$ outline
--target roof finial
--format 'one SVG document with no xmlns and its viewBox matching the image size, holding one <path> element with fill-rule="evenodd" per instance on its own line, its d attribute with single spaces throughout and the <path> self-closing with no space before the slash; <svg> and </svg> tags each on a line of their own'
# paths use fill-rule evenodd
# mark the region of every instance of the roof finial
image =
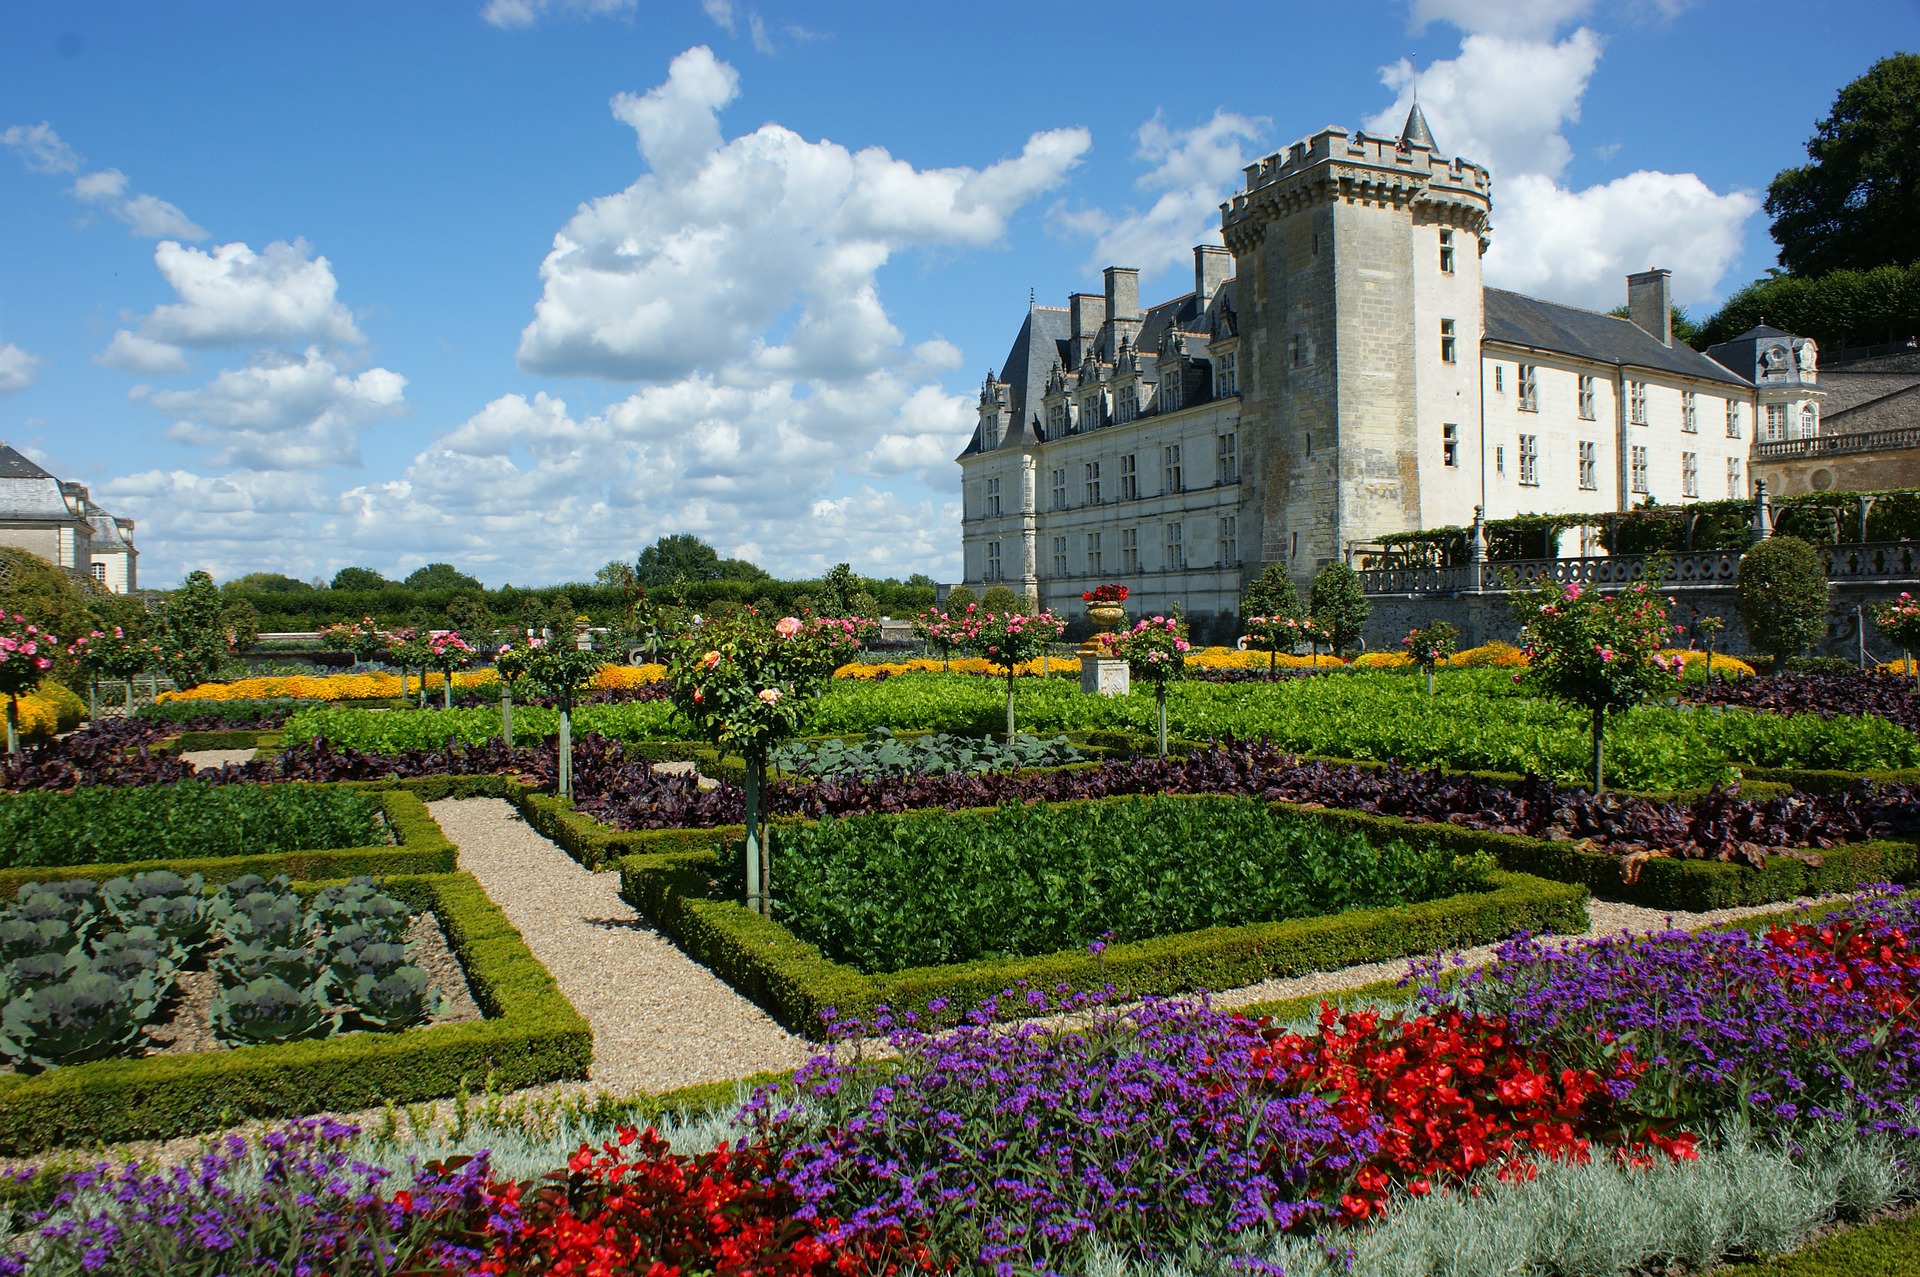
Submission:
<svg viewBox="0 0 1920 1277">
<path fill-rule="evenodd" d="M 1030 307 L 1034 305 L 1036 300 L 1036 295 L 1035 288 L 1030 285 L 1029 294 L 1029 303 Z"/>
</svg>

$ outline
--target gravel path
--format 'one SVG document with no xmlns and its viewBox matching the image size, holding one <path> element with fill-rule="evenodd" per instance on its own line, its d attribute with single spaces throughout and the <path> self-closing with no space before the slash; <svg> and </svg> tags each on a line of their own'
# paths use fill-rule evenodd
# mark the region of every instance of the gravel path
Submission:
<svg viewBox="0 0 1920 1277">
<path fill-rule="evenodd" d="M 1819 899 L 1809 897 L 1803 900 L 1698 912 L 1659 910 L 1630 904 L 1589 899 L 1587 904 L 1590 925 L 1581 937 L 1592 939 L 1628 933 L 1643 933 L 1671 929 L 1695 930 L 1759 914 L 1774 912 Z M 1408 959 L 1396 959 L 1292 978 L 1271 980 L 1215 994 L 1212 1004 L 1225 1010 L 1260 1002 L 1334 993 L 1381 981 L 1399 979 L 1408 968 Z M 1495 945 L 1485 945 L 1459 952 L 1466 966 L 1481 966 L 1491 960 Z"/>
<path fill-rule="evenodd" d="M 592 1082 L 613 1092 L 656 1091 L 798 1066 L 811 1054 L 807 1045 L 682 952 L 618 896 L 618 874 L 589 872 L 553 843 L 530 828 L 504 799 L 434 801 L 428 808 L 459 851 L 458 867 L 472 873 L 515 925 L 576 1008 L 590 1021 L 595 1038 Z"/>
<path fill-rule="evenodd" d="M 191 767 L 197 770 L 201 768 L 216 769 L 229 763 L 244 763 L 252 760 L 258 751 L 254 748 L 240 749 L 208 750 L 182 752 L 179 757 Z"/>
</svg>

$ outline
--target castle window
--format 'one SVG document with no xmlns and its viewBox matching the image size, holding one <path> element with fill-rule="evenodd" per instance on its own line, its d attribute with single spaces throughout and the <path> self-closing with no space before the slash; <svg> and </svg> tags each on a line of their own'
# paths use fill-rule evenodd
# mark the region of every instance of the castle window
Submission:
<svg viewBox="0 0 1920 1277">
<path fill-rule="evenodd" d="M 1051 509 L 1057 511 L 1067 509 L 1067 472 L 1065 468 L 1058 468 L 1051 471 Z"/>
<path fill-rule="evenodd" d="M 1237 433 L 1229 433 L 1216 437 L 1216 484 L 1238 483 L 1239 477 L 1237 458 Z"/>
<path fill-rule="evenodd" d="M 1082 401 L 1080 409 L 1080 423 L 1082 430 L 1094 429 L 1101 424 L 1104 413 L 1104 395 L 1097 392 Z"/>
<path fill-rule="evenodd" d="M 1505 471 L 1504 464 L 1504 445 L 1496 445 L 1495 450 L 1495 463 L 1496 473 L 1504 475 Z"/>
<path fill-rule="evenodd" d="M 1003 580 L 1001 549 L 1001 542 L 995 541 L 987 543 L 987 557 L 985 575 L 985 579 L 993 581 Z"/>
<path fill-rule="evenodd" d="M 1682 452 L 1681 457 L 1682 485 L 1683 497 L 1698 498 L 1698 455 L 1693 452 Z"/>
<path fill-rule="evenodd" d="M 1742 498 L 1746 496 L 1742 473 L 1742 463 L 1740 457 L 1728 457 L 1727 462 L 1727 496 L 1731 499 Z"/>
<path fill-rule="evenodd" d="M 1182 407 L 1180 375 L 1176 372 L 1161 378 L 1159 393 L 1159 409 L 1165 413 L 1176 410 Z"/>
<path fill-rule="evenodd" d="M 1239 560 L 1237 541 L 1237 516 L 1228 515 L 1218 519 L 1218 538 L 1220 554 L 1219 566 L 1226 567 L 1236 564 Z"/>
<path fill-rule="evenodd" d="M 1457 362 L 1455 321 L 1451 319 L 1441 319 L 1440 324 L 1441 329 L 1440 350 L 1442 361 L 1450 364 Z"/>
<path fill-rule="evenodd" d="M 1504 393 L 1504 366 L 1499 364 L 1494 364 L 1494 388 L 1497 393 Z"/>
<path fill-rule="evenodd" d="M 1442 453 L 1443 465 L 1448 468 L 1455 468 L 1458 464 L 1458 423 L 1444 423 L 1442 429 Z"/>
<path fill-rule="evenodd" d="M 1538 466 L 1538 448 L 1536 435 L 1522 434 L 1518 438 L 1519 483 L 1524 486 L 1539 486 Z"/>
<path fill-rule="evenodd" d="M 1741 438 L 1741 417 L 1737 401 L 1730 399 L 1726 401 L 1725 412 L 1726 437 L 1736 439 Z"/>
<path fill-rule="evenodd" d="M 1120 500 L 1133 500 L 1139 496 L 1137 481 L 1137 457 L 1134 453 L 1121 456 Z"/>
<path fill-rule="evenodd" d="M 1116 395 L 1115 420 L 1121 423 L 1133 421 L 1139 414 L 1139 391 L 1137 383 L 1129 383 L 1119 389 Z"/>
<path fill-rule="evenodd" d="M 1537 366 L 1528 364 L 1519 364 L 1517 368 L 1518 407 L 1520 411 L 1537 413 L 1539 409 L 1538 400 Z"/>
<path fill-rule="evenodd" d="M 1184 491 L 1181 454 L 1181 445 L 1176 444 L 1163 448 L 1163 493 L 1176 493 Z"/>
<path fill-rule="evenodd" d="M 1578 414 L 1580 419 L 1591 421 L 1596 420 L 1596 378 L 1591 375 L 1581 375 L 1579 379 L 1578 394 Z"/>
<path fill-rule="evenodd" d="M 1084 471 L 1085 495 L 1086 504 L 1097 505 L 1101 502 L 1100 475 L 1100 464 L 1097 460 L 1085 463 Z"/>
<path fill-rule="evenodd" d="M 1295 531 L 1290 534 L 1290 558 L 1297 558 L 1298 552 L 1298 533 Z"/>
<path fill-rule="evenodd" d="M 1293 365 L 1298 366 L 1302 363 L 1303 349 L 1303 342 L 1300 334 L 1294 333 L 1290 340 L 1290 352 Z"/>
<path fill-rule="evenodd" d="M 95 561 L 90 564 L 91 575 L 96 582 L 105 583 L 106 579 L 106 566 L 104 562 Z"/>
<path fill-rule="evenodd" d="M 1102 533 L 1098 532 L 1085 533 L 1084 543 L 1087 575 L 1098 576 L 1102 574 Z"/>
<path fill-rule="evenodd" d="M 1786 436 L 1787 422 L 1787 407 L 1783 404 L 1768 404 L 1766 408 L 1765 441 L 1772 442 L 1783 440 Z"/>
<path fill-rule="evenodd" d="M 1648 424 L 1647 383 L 1641 381 L 1630 381 L 1628 385 L 1629 391 L 1630 420 L 1632 424 L 1643 425 Z"/>
<path fill-rule="evenodd" d="M 1216 365 L 1215 388 L 1216 397 L 1231 397 L 1237 394 L 1237 358 L 1235 353 L 1225 353 L 1218 356 Z"/>
<path fill-rule="evenodd" d="M 1141 571 L 1137 528 L 1127 528 L 1121 530 L 1121 570 L 1123 574 L 1134 575 Z"/>
<path fill-rule="evenodd" d="M 1067 536 L 1054 536 L 1052 542 L 1053 575 L 1057 577 L 1065 577 L 1068 573 Z"/>
<path fill-rule="evenodd" d="M 1165 524 L 1165 570 L 1170 571 L 1183 570 L 1186 566 L 1182 541 L 1182 525 L 1179 521 Z"/>
<path fill-rule="evenodd" d="M 1067 433 L 1068 415 L 1067 404 L 1063 401 L 1058 401 L 1048 405 L 1048 438 L 1061 438 Z"/>
<path fill-rule="evenodd" d="M 1683 391 L 1682 396 L 1682 427 L 1684 433 L 1698 433 L 1697 404 L 1695 391 Z"/>
<path fill-rule="evenodd" d="M 1597 443 L 1590 441 L 1580 441 L 1579 446 L 1578 479 L 1580 490 L 1597 491 Z"/>
<path fill-rule="evenodd" d="M 999 478 L 990 478 L 985 481 L 985 491 L 986 517 L 998 517 L 1002 514 L 1001 491 Z"/>
<path fill-rule="evenodd" d="M 1811 402 L 1802 407 L 1801 417 L 1802 437 L 1812 437 L 1818 434 L 1818 414 L 1817 407 Z"/>
<path fill-rule="evenodd" d="M 1453 231 L 1449 229 L 1442 229 L 1439 233 L 1439 270 L 1445 274 L 1454 274 L 1454 238 Z"/>
<path fill-rule="evenodd" d="M 1630 488 L 1632 492 L 1644 494 L 1648 492 L 1648 449 L 1644 446 L 1632 446 L 1630 453 Z"/>
</svg>

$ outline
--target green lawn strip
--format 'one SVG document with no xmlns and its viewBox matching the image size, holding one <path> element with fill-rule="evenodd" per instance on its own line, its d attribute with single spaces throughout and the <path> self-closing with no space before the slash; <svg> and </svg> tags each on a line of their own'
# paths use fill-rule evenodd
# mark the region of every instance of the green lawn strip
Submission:
<svg viewBox="0 0 1920 1277">
<path fill-rule="evenodd" d="M 229 1127 L 244 1121 L 417 1102 L 491 1085 L 508 1090 L 585 1077 L 592 1053 L 592 1031 L 480 884 L 465 872 L 384 877 L 383 891 L 437 916 L 487 1020 L 414 1029 L 395 1034 L 357 1033 L 324 1040 L 73 1065 L 34 1075 L 0 1076 L 0 1153 L 16 1155 L 67 1145 L 170 1138 Z M 294 886 L 306 895 L 325 884 L 305 881 Z"/>
<path fill-rule="evenodd" d="M 227 857 L 197 857 L 59 866 L 27 866 L 0 870 L 0 901 L 13 899 L 22 883 L 87 878 L 98 881 L 142 872 L 169 871 L 185 876 L 200 873 L 210 885 L 218 885 L 250 873 L 270 877 L 284 873 L 295 878 L 315 881 L 369 875 L 452 873 L 456 867 L 457 852 L 418 797 L 383 781 L 351 786 L 369 791 L 384 813 L 396 844 L 337 849 L 317 849 Z"/>
<path fill-rule="evenodd" d="M 1880 1221 L 1841 1229 L 1802 1250 L 1749 1269 L 1728 1269 L 1775 1277 L 1911 1277 L 1920 1271 L 1920 1213 L 1901 1219 Z"/>
</svg>

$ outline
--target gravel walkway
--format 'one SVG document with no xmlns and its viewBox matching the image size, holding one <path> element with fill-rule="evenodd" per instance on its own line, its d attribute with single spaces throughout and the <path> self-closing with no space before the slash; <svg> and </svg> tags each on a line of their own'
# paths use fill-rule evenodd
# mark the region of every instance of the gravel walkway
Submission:
<svg viewBox="0 0 1920 1277">
<path fill-rule="evenodd" d="M 613 1092 L 656 1091 L 795 1067 L 809 1058 L 809 1047 L 681 951 L 618 896 L 618 874 L 589 872 L 553 843 L 530 828 L 504 799 L 434 801 L 428 809 L 459 850 L 458 867 L 472 873 L 515 925 L 574 1006 L 590 1021 L 595 1038 L 592 1082 Z"/>
<path fill-rule="evenodd" d="M 1589 898 L 1587 904 L 1590 926 L 1581 936 L 1591 939 L 1617 935 L 1624 932 L 1637 934 L 1670 929 L 1695 930 L 1759 914 L 1781 911 L 1800 903 L 1812 903 L 1819 898 L 1699 912 L 1662 910 Z M 1231 1009 L 1260 1002 L 1340 992 L 1385 980 L 1398 980 L 1408 968 L 1408 959 L 1396 959 L 1292 978 L 1268 980 L 1258 984 L 1216 993 L 1212 1000 L 1216 1007 Z M 1495 945 L 1485 945 L 1459 952 L 1466 966 L 1479 966 L 1491 961 Z"/>
<path fill-rule="evenodd" d="M 196 770 L 201 768 L 216 769 L 229 763 L 244 763 L 252 760 L 258 751 L 254 748 L 238 749 L 188 751 L 182 752 L 179 756 L 185 763 Z"/>
</svg>

